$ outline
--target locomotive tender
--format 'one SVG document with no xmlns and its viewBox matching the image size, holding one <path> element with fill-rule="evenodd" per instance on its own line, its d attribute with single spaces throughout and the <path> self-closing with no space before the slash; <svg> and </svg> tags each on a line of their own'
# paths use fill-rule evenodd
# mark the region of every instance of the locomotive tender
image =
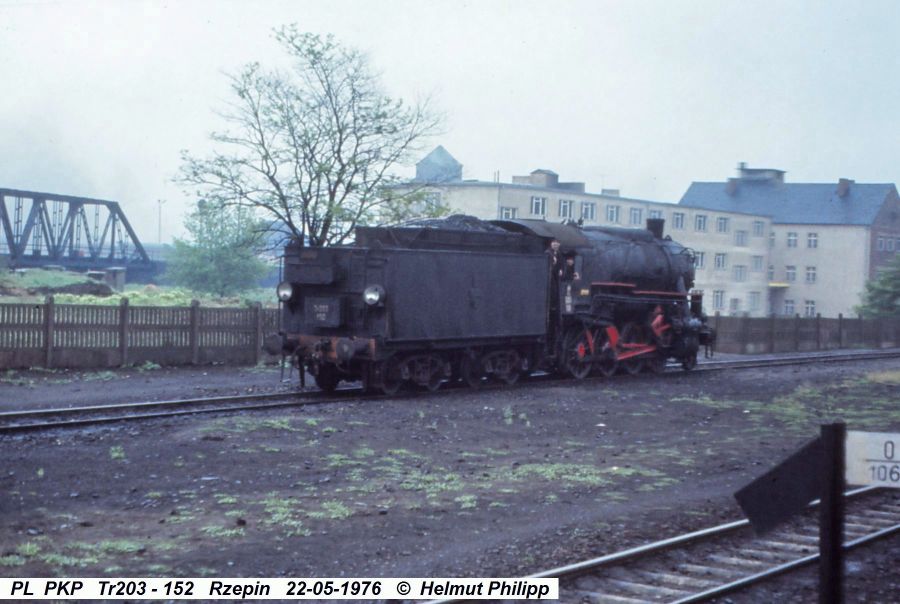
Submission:
<svg viewBox="0 0 900 604">
<path fill-rule="evenodd" d="M 557 371 L 581 379 L 593 372 L 609 376 L 618 369 L 634 374 L 645 368 L 662 372 L 669 357 L 679 360 L 687 371 L 695 366 L 699 347 L 711 342 L 713 335 L 702 312 L 702 294 L 688 291 L 694 282 L 694 252 L 662 236 L 663 220 L 649 219 L 648 230 L 554 224 L 536 220 L 508 220 L 485 222 L 465 215 L 395 227 L 358 227 L 354 245 L 335 247 L 304 247 L 296 240 L 284 250 L 284 280 L 276 289 L 283 306 L 281 348 L 301 370 L 308 369 L 322 390 L 333 391 L 341 380 L 362 381 L 366 389 L 394 393 L 407 381 L 435 390 L 446 379 L 459 379 L 477 388 L 487 376 L 511 384 L 533 370 Z M 559 241 L 558 256 L 550 250 L 553 241 Z"/>
</svg>

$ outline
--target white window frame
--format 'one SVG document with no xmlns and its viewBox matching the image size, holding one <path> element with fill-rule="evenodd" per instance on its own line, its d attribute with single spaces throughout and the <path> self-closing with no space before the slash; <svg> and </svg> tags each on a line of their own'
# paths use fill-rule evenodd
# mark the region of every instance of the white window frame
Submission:
<svg viewBox="0 0 900 604">
<path fill-rule="evenodd" d="M 729 232 L 730 228 L 730 222 L 728 217 L 717 217 L 716 222 L 716 231 L 719 233 L 725 233 Z"/>
<path fill-rule="evenodd" d="M 685 212 L 673 212 L 673 224 L 672 226 L 673 230 L 684 230 Z"/>
<path fill-rule="evenodd" d="M 745 282 L 747 278 L 747 265 L 733 265 L 734 282 Z"/>
<path fill-rule="evenodd" d="M 765 230 L 765 223 L 762 221 L 753 221 L 753 228 L 752 232 L 753 236 L 761 237 L 764 236 Z"/>
<path fill-rule="evenodd" d="M 694 218 L 694 230 L 698 232 L 707 232 L 707 215 L 703 214 L 697 214 Z"/>
<path fill-rule="evenodd" d="M 726 253 L 716 253 L 714 259 L 714 266 L 715 270 L 724 270 L 728 268 L 728 262 Z"/>
<path fill-rule="evenodd" d="M 745 247 L 749 244 L 747 242 L 748 240 L 748 232 L 745 230 L 735 230 L 735 245 L 741 247 Z"/>
<path fill-rule="evenodd" d="M 661 219 L 663 218 L 663 214 L 662 210 L 650 209 L 652 210 L 648 210 L 648 218 L 653 219 Z"/>
<path fill-rule="evenodd" d="M 606 206 L 606 220 L 611 223 L 618 224 L 620 215 L 620 207 L 621 206 L 617 205 L 610 204 Z"/>
<path fill-rule="evenodd" d="M 797 232 L 787 232 L 786 247 L 789 248 L 797 248 L 798 236 Z"/>
<path fill-rule="evenodd" d="M 546 216 L 546 207 L 547 197 L 533 196 L 531 198 L 531 206 L 530 208 L 532 216 Z M 538 209 L 541 211 L 534 211 Z"/>
<path fill-rule="evenodd" d="M 807 247 L 811 249 L 818 248 L 818 232 L 807 232 Z"/>
<path fill-rule="evenodd" d="M 517 212 L 518 208 L 506 206 L 500 208 L 500 218 L 503 220 L 513 220 L 517 218 Z"/>
<path fill-rule="evenodd" d="M 581 202 L 580 215 L 581 218 L 586 221 L 596 221 L 596 202 Z"/>
<path fill-rule="evenodd" d="M 643 211 L 641 208 L 636 208 L 632 207 L 629 211 L 629 224 L 634 225 L 642 225 Z"/>
<path fill-rule="evenodd" d="M 568 199 L 560 199 L 558 203 L 558 214 L 560 218 L 564 218 L 571 219 L 572 215 L 573 201 Z"/>
<path fill-rule="evenodd" d="M 695 254 L 695 260 L 694 264 L 695 268 L 700 269 L 705 268 L 705 252 L 699 251 L 695 251 L 694 256 Z"/>
<path fill-rule="evenodd" d="M 783 307 L 783 314 L 791 316 L 795 314 L 795 304 L 793 299 L 785 299 Z"/>
<path fill-rule="evenodd" d="M 785 265 L 785 280 L 788 282 L 796 282 L 796 265 Z"/>
<path fill-rule="evenodd" d="M 804 316 L 808 318 L 812 318 L 816 316 L 816 304 L 814 300 L 804 300 Z"/>
<path fill-rule="evenodd" d="M 725 290 L 713 290 L 713 299 L 712 301 L 714 310 L 723 310 L 724 308 Z"/>
<path fill-rule="evenodd" d="M 806 284 L 815 284 L 817 280 L 817 270 L 815 266 L 806 266 L 805 278 Z"/>
<path fill-rule="evenodd" d="M 761 293 L 757 291 L 750 291 L 748 299 L 749 309 L 752 311 L 758 311 L 761 305 Z"/>
</svg>

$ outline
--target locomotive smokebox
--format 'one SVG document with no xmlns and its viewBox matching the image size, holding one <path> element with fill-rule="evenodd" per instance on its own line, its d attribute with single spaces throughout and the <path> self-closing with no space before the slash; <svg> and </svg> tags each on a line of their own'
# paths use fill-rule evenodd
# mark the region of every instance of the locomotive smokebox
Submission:
<svg viewBox="0 0 900 604">
<path fill-rule="evenodd" d="M 662 239 L 663 235 L 665 220 L 661 218 L 648 218 L 646 222 L 646 229 L 652 233 L 656 239 Z"/>
</svg>

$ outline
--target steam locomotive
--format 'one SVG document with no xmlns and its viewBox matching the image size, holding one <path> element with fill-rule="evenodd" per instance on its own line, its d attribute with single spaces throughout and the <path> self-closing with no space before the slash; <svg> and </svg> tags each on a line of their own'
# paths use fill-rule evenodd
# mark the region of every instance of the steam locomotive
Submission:
<svg viewBox="0 0 900 604">
<path fill-rule="evenodd" d="M 426 220 L 397 227 L 359 227 L 353 245 L 312 249 L 294 240 L 284 251 L 284 279 L 276 289 L 284 310 L 279 346 L 301 370 L 308 369 L 321 389 L 332 392 L 342 380 L 361 381 L 367 390 L 393 394 L 407 382 L 435 391 L 445 380 L 461 380 L 473 388 L 490 378 L 511 384 L 534 370 L 560 372 L 581 380 L 593 372 L 607 376 L 617 372 L 663 371 L 669 358 L 678 360 L 686 371 L 696 366 L 698 350 L 715 338 L 702 311 L 702 293 L 689 291 L 694 281 L 694 252 L 663 236 L 663 220 L 648 219 L 647 230 L 555 224 L 534 220 L 483 221 L 463 215 L 444 219 Z"/>
</svg>

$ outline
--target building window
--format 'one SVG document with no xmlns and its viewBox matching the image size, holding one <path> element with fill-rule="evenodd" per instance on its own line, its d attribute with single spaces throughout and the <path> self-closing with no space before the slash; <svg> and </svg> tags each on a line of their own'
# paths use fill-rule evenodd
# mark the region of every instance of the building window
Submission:
<svg viewBox="0 0 900 604">
<path fill-rule="evenodd" d="M 753 221 L 753 235 L 760 237 L 764 235 L 764 231 L 765 223 L 762 221 Z"/>
<path fill-rule="evenodd" d="M 618 223 L 619 221 L 620 206 L 616 205 L 608 205 L 606 209 L 606 216 L 607 222 Z"/>
<path fill-rule="evenodd" d="M 787 282 L 792 282 L 796 281 L 796 266 L 792 265 L 787 265 L 785 268 L 785 277 Z"/>
<path fill-rule="evenodd" d="M 818 236 L 816 232 L 811 232 L 807 234 L 807 244 L 808 248 L 818 248 Z"/>
<path fill-rule="evenodd" d="M 705 232 L 707 229 L 707 215 L 695 215 L 695 231 Z"/>
<path fill-rule="evenodd" d="M 769 235 L 769 246 L 770 248 L 774 248 L 776 239 L 775 231 L 771 231 Z"/>
<path fill-rule="evenodd" d="M 435 210 L 441 206 L 441 192 L 428 192 L 423 195 L 423 201 L 426 208 L 430 210 Z"/>
<path fill-rule="evenodd" d="M 681 212 L 673 212 L 673 229 L 680 230 L 684 229 L 685 214 Z"/>
<path fill-rule="evenodd" d="M 695 267 L 699 269 L 704 268 L 705 264 L 705 252 L 695 252 L 694 261 Z"/>
<path fill-rule="evenodd" d="M 721 310 L 724 308 L 724 304 L 725 290 L 713 290 L 713 306 L 714 310 Z"/>
<path fill-rule="evenodd" d="M 640 225 L 642 222 L 642 209 L 638 208 L 631 208 L 629 214 L 629 221 L 631 225 Z"/>
<path fill-rule="evenodd" d="M 746 230 L 737 230 L 735 234 L 735 244 L 738 246 L 747 246 L 747 240 L 748 234 Z"/>
<path fill-rule="evenodd" d="M 581 218 L 586 221 L 592 221 L 596 220 L 596 204 L 593 202 L 581 202 Z"/>
<path fill-rule="evenodd" d="M 572 210 L 573 202 L 570 200 L 564 200 L 560 199 L 559 204 L 558 212 L 560 218 L 572 218 Z"/>
<path fill-rule="evenodd" d="M 763 269 L 763 256 L 752 256 L 752 261 L 751 270 L 755 272 L 761 272 Z"/>
<path fill-rule="evenodd" d="M 806 317 L 816 317 L 816 305 L 814 300 L 805 300 L 804 309 L 804 313 Z"/>
<path fill-rule="evenodd" d="M 806 266 L 806 283 L 811 284 L 816 283 L 816 266 Z"/>
<path fill-rule="evenodd" d="M 887 251 L 889 251 L 893 252 L 895 249 L 895 240 L 892 238 L 890 238 L 886 240 L 886 247 Z"/>
<path fill-rule="evenodd" d="M 787 248 L 797 248 L 797 232 L 787 232 Z"/>
<path fill-rule="evenodd" d="M 663 212 L 660 210 L 648 210 L 648 217 L 651 219 L 662 219 L 663 217 Z"/>
<path fill-rule="evenodd" d="M 759 311 L 761 304 L 761 296 L 760 292 L 754 291 L 749 293 L 749 306 L 751 311 Z"/>
<path fill-rule="evenodd" d="M 517 218 L 517 208 L 511 207 L 500 207 L 500 218 L 506 220 L 512 220 Z"/>
<path fill-rule="evenodd" d="M 542 197 L 533 196 L 531 199 L 531 215 L 538 216 L 544 216 L 546 212 L 546 198 Z"/>
<path fill-rule="evenodd" d="M 717 270 L 721 270 L 727 268 L 727 254 L 723 253 L 716 253 L 714 261 L 714 268 Z"/>
<path fill-rule="evenodd" d="M 768 267 L 768 273 L 767 277 L 769 281 L 774 281 L 775 277 L 775 266 L 770 264 Z"/>
<path fill-rule="evenodd" d="M 722 233 L 727 233 L 729 230 L 729 219 L 726 217 L 718 217 L 716 222 L 716 226 L 717 232 Z"/>
<path fill-rule="evenodd" d="M 747 273 L 747 269 L 746 265 L 734 265 L 734 280 L 737 282 L 742 282 L 746 281 Z"/>
<path fill-rule="evenodd" d="M 735 313 L 739 312 L 740 308 L 740 298 L 731 298 L 730 301 L 729 308 L 731 313 Z"/>
<path fill-rule="evenodd" d="M 795 311 L 794 299 L 785 299 L 784 302 L 784 315 L 794 315 Z"/>
</svg>

